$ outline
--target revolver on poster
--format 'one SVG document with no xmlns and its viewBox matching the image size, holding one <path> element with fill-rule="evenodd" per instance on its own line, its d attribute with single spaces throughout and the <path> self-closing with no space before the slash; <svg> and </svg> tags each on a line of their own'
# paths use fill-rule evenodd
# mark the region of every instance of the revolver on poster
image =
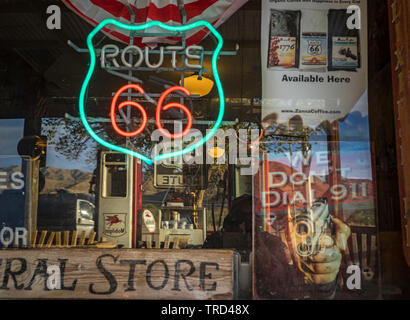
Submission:
<svg viewBox="0 0 410 320">
<path fill-rule="evenodd" d="M 317 254 L 321 251 L 321 237 L 329 232 L 332 228 L 331 216 L 329 213 L 327 201 L 326 199 L 319 199 L 309 208 L 303 209 L 296 212 L 290 221 L 289 229 L 291 232 L 291 236 L 296 253 L 300 258 L 304 259 Z"/>
<path fill-rule="evenodd" d="M 353 54 L 350 48 L 341 48 L 343 49 L 339 50 L 339 54 L 347 57 L 348 58 L 352 58 L 350 59 L 357 61 L 355 60 L 359 60 L 358 59 L 357 55 Z"/>
</svg>

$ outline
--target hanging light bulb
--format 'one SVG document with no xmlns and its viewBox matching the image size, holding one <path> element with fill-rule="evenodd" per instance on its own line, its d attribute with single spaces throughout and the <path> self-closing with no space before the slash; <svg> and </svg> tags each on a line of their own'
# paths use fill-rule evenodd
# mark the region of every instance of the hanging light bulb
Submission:
<svg viewBox="0 0 410 320">
<path fill-rule="evenodd" d="M 206 95 L 210 93 L 214 85 L 214 83 L 212 80 L 202 76 L 201 78 L 196 74 L 193 75 L 188 77 L 184 79 L 184 87 L 193 95 L 197 95 L 201 97 Z M 180 84 L 181 86 L 181 82 L 180 80 Z"/>
<path fill-rule="evenodd" d="M 223 149 L 217 146 L 214 146 L 214 147 L 210 149 L 208 153 L 211 158 L 217 159 L 221 157 L 225 154 L 225 149 Z"/>
</svg>

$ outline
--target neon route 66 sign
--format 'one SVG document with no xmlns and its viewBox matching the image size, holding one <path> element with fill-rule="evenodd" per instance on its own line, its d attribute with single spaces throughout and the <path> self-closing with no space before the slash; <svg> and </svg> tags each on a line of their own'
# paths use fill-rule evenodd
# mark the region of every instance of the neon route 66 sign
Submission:
<svg viewBox="0 0 410 320">
<path fill-rule="evenodd" d="M 225 101 L 224 94 L 218 72 L 217 64 L 217 60 L 223 45 L 223 41 L 222 37 L 219 33 L 209 22 L 203 21 L 198 21 L 190 24 L 179 26 L 171 26 L 157 21 L 153 21 L 140 25 L 128 25 L 112 19 L 108 19 L 101 22 L 87 37 L 87 45 L 90 58 L 90 63 L 88 71 L 82 85 L 79 98 L 79 112 L 81 121 L 84 127 L 91 137 L 106 148 L 132 156 L 142 160 L 149 164 L 165 159 L 180 156 L 191 152 L 206 143 L 215 133 L 221 125 L 225 108 Z M 217 45 L 212 55 L 211 63 L 214 80 L 219 96 L 219 111 L 213 127 L 207 133 L 203 138 L 181 150 L 161 154 L 157 155 L 152 159 L 138 152 L 124 147 L 115 145 L 101 138 L 92 128 L 87 119 L 85 108 L 86 93 L 96 67 L 96 51 L 93 45 L 93 40 L 97 33 L 108 25 L 112 25 L 132 32 L 144 30 L 153 27 L 158 27 L 173 33 L 183 32 L 200 27 L 204 27 L 208 28 L 217 40 Z M 169 94 L 175 91 L 179 91 L 188 96 L 191 94 L 187 89 L 181 86 L 175 86 L 163 92 L 157 102 L 156 115 L 156 125 L 163 135 L 172 139 L 177 139 L 183 137 L 188 133 L 192 126 L 193 119 L 191 114 L 187 107 L 179 103 L 172 102 L 164 105 L 164 101 Z M 141 123 L 139 128 L 132 132 L 126 132 L 120 129 L 116 122 L 115 116 L 117 100 L 123 92 L 129 89 L 133 89 L 144 95 L 144 89 L 138 84 L 128 84 L 117 91 L 112 101 L 110 112 L 111 123 L 115 131 L 122 136 L 129 137 L 133 137 L 141 133 L 145 128 L 147 121 L 147 114 L 143 107 L 138 103 L 134 101 L 125 101 L 119 104 L 118 111 L 127 106 L 136 107 L 141 112 Z M 181 133 L 171 134 L 164 130 L 161 124 L 161 112 L 171 108 L 178 108 L 184 112 L 187 118 L 187 123 L 185 128 Z M 134 68 L 139 66 L 142 62 L 143 56 L 141 49 L 129 46 L 122 53 L 121 58 L 126 67 Z M 140 55 L 137 61 L 134 65 L 125 63 L 124 53 L 132 49 Z M 158 67 L 163 60 L 163 48 L 160 49 L 160 61 L 155 65 L 150 65 L 148 57 L 149 53 L 149 49 L 145 48 L 145 61 L 148 66 L 154 69 Z M 195 58 L 196 56 L 189 52 L 200 47 L 197 46 L 186 47 L 186 53 L 188 57 Z M 119 55 L 119 49 L 117 50 L 114 45 L 110 45 L 113 53 L 106 57 L 114 58 Z M 174 49 L 172 56 L 172 65 L 175 67 L 175 47 L 170 47 Z M 105 57 L 103 51 L 102 60 L 103 66 Z M 187 65 L 193 68 L 198 67 L 194 65 Z M 116 60 L 112 60 L 114 64 L 118 64 Z"/>
</svg>

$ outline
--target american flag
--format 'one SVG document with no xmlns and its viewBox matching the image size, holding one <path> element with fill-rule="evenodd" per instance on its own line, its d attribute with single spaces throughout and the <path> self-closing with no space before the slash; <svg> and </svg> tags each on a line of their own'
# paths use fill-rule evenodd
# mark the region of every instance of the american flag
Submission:
<svg viewBox="0 0 410 320">
<path fill-rule="evenodd" d="M 151 21 L 160 21 L 167 24 L 177 26 L 182 24 L 182 17 L 178 7 L 178 0 L 63 0 L 64 4 L 88 22 L 95 26 L 105 19 L 114 19 L 127 24 L 131 24 L 131 15 L 128 9 L 125 5 L 126 2 L 132 10 L 135 16 L 134 20 L 136 24 L 142 24 Z M 235 12 L 249 0 L 182 0 L 186 15 L 186 24 L 201 20 L 209 21 L 216 29 L 222 24 Z M 186 41 L 187 45 L 199 44 L 210 32 L 207 28 L 197 28 L 187 31 L 186 36 Z M 143 47 L 149 44 L 151 47 L 157 43 L 178 43 L 180 39 L 159 37 L 147 37 L 141 38 L 139 37 L 134 39 L 134 44 Z M 104 33 L 111 38 L 126 43 L 130 43 L 129 31 L 113 26 L 102 29 Z M 163 30 L 151 28 L 146 32 L 158 32 Z"/>
</svg>

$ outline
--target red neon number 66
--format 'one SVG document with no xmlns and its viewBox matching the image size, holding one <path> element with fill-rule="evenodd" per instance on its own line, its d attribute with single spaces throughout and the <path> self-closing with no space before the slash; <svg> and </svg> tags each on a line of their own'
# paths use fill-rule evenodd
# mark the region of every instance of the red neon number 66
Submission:
<svg viewBox="0 0 410 320">
<path fill-rule="evenodd" d="M 175 91 L 180 91 L 189 96 L 190 92 L 185 88 L 181 86 L 174 86 L 164 91 L 158 101 L 156 111 L 156 124 L 161 133 L 168 138 L 175 139 L 181 138 L 187 134 L 192 127 L 192 115 L 186 106 L 176 102 L 172 102 L 164 106 L 162 106 L 167 95 Z M 125 101 L 119 104 L 118 109 L 120 110 L 126 106 L 130 106 L 138 108 L 140 110 L 142 117 L 142 122 L 140 126 L 137 130 L 130 132 L 123 131 L 117 125 L 115 117 L 115 110 L 118 99 L 123 92 L 129 89 L 134 89 L 142 94 L 144 94 L 143 88 L 136 84 L 128 84 L 123 87 L 117 92 L 113 98 L 110 111 L 110 116 L 112 125 L 115 131 L 119 134 L 126 137 L 133 137 L 141 133 L 145 129 L 147 122 L 147 114 L 144 108 L 138 103 L 134 101 Z M 187 124 L 185 129 L 181 133 L 171 134 L 162 127 L 160 115 L 162 110 L 166 111 L 171 108 L 178 108 L 184 111 L 187 117 Z"/>
</svg>

